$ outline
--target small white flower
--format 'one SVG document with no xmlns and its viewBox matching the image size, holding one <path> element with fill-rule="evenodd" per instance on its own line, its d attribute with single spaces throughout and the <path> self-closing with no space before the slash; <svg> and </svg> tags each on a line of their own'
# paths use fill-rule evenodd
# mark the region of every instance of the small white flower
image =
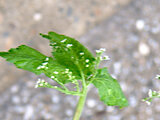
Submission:
<svg viewBox="0 0 160 120">
<path fill-rule="evenodd" d="M 152 90 L 150 88 L 148 93 L 149 97 L 152 97 Z"/>
<path fill-rule="evenodd" d="M 96 50 L 96 53 L 102 53 L 107 50 L 105 48 L 101 48 L 98 50 Z"/>
<path fill-rule="evenodd" d="M 41 69 L 41 66 L 38 66 L 37 69 Z"/>
<path fill-rule="evenodd" d="M 74 45 L 70 44 L 67 44 L 66 48 L 67 47 L 68 48 Z"/>
<path fill-rule="evenodd" d="M 45 66 L 40 66 L 41 68 L 45 68 Z"/>
<path fill-rule="evenodd" d="M 41 82 L 40 86 L 42 87 L 43 85 Z"/>
<path fill-rule="evenodd" d="M 156 75 L 155 79 L 156 77 L 156 79 L 160 79 L 160 75 Z"/>
<path fill-rule="evenodd" d="M 110 57 L 109 56 L 105 56 L 104 55 L 103 60 L 110 60 Z"/>
<path fill-rule="evenodd" d="M 84 52 L 80 52 L 80 55 L 84 55 Z"/>
<path fill-rule="evenodd" d="M 103 59 L 101 55 L 100 58 L 101 62 Z"/>
<path fill-rule="evenodd" d="M 59 87 L 55 86 L 53 87 L 57 88 Z"/>
<path fill-rule="evenodd" d="M 44 66 L 48 64 L 48 62 L 45 62 L 41 64 L 44 65 Z"/>
<path fill-rule="evenodd" d="M 48 67 L 45 67 L 45 69 L 48 69 Z"/>
<path fill-rule="evenodd" d="M 107 50 L 104 48 L 99 48 L 101 49 L 99 50 L 103 52 Z"/>
<path fill-rule="evenodd" d="M 46 80 L 42 80 L 40 81 L 44 83 L 45 81 Z"/>
<path fill-rule="evenodd" d="M 42 81 L 38 80 L 37 83 L 38 84 Z"/>
<path fill-rule="evenodd" d="M 64 43 L 67 39 L 64 39 L 60 42 Z"/>
<path fill-rule="evenodd" d="M 102 51 L 98 50 L 96 50 L 96 53 L 102 53 Z"/>
<path fill-rule="evenodd" d="M 48 85 L 47 81 L 46 83 L 45 81 L 45 85 Z"/>
<path fill-rule="evenodd" d="M 148 104 L 146 105 L 151 105 L 151 102 L 147 101 L 144 101 Z"/>
<path fill-rule="evenodd" d="M 56 45 L 56 43 L 52 43 L 51 45 Z"/>
<path fill-rule="evenodd" d="M 53 72 L 54 74 L 58 74 L 58 72 L 56 71 Z"/>
<path fill-rule="evenodd" d="M 49 59 L 50 58 L 46 57 L 45 61 L 48 61 Z"/>
<path fill-rule="evenodd" d="M 72 79 L 75 79 L 75 76 L 72 76 Z"/>
<path fill-rule="evenodd" d="M 87 67 L 89 67 L 88 63 L 86 66 Z"/>
<path fill-rule="evenodd" d="M 53 79 L 56 77 L 52 76 L 50 77 Z"/>
<path fill-rule="evenodd" d="M 69 72 L 69 74 L 72 74 L 72 72 Z"/>
<path fill-rule="evenodd" d="M 89 59 L 85 59 L 87 60 L 84 62 L 88 63 L 89 61 Z"/>
<path fill-rule="evenodd" d="M 38 85 L 36 83 L 35 88 L 38 88 Z"/>
</svg>

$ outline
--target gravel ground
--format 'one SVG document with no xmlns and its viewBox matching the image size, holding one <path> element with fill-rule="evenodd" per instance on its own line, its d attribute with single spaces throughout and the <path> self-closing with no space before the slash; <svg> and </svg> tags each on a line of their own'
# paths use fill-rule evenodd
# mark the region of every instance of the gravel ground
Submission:
<svg viewBox="0 0 160 120">
<path fill-rule="evenodd" d="M 149 106 L 142 102 L 141 99 L 147 96 L 148 89 L 159 90 L 160 82 L 155 79 L 156 74 L 160 73 L 159 67 L 160 65 L 160 59 L 159 55 L 160 47 L 160 17 L 159 13 L 160 9 L 160 0 L 134 0 L 129 4 L 111 17 L 105 20 L 80 38 L 79 40 L 87 46 L 93 53 L 95 49 L 103 47 L 107 49 L 106 54 L 110 56 L 111 60 L 109 62 L 105 62 L 100 66 L 108 66 L 110 72 L 113 76 L 117 78 L 120 83 L 123 90 L 129 101 L 129 106 L 123 109 L 119 109 L 116 107 L 107 107 L 101 102 L 99 100 L 96 89 L 91 85 L 90 88 L 85 106 L 81 120 L 160 120 L 160 100 L 156 98 L 150 106 Z M 15 84 L 1 95 L 0 104 L 0 119 L 5 120 L 71 120 L 73 115 L 74 111 L 78 98 L 73 96 L 67 96 L 56 91 L 51 89 L 40 88 L 36 89 L 34 87 L 35 82 L 39 77 L 44 79 L 44 75 L 37 77 L 29 72 L 27 76 L 22 78 Z M 45 79 L 49 81 L 46 77 Z"/>
</svg>

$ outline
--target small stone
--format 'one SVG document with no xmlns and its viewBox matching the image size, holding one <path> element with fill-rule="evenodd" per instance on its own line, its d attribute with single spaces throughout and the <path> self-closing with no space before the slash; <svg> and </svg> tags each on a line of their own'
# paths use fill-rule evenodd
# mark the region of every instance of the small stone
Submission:
<svg viewBox="0 0 160 120">
<path fill-rule="evenodd" d="M 72 116 L 73 115 L 73 111 L 71 109 L 67 109 L 65 112 L 66 115 L 68 116 Z"/>
<path fill-rule="evenodd" d="M 106 111 L 109 112 L 113 112 L 114 111 L 114 107 L 110 106 L 107 106 Z"/>
<path fill-rule="evenodd" d="M 137 101 L 135 97 L 136 96 L 130 96 L 129 101 L 131 107 L 136 107 L 137 103 Z"/>
<path fill-rule="evenodd" d="M 69 6 L 67 10 L 67 15 L 70 16 L 71 16 L 73 11 L 72 9 L 73 8 Z"/>
<path fill-rule="evenodd" d="M 52 102 L 55 103 L 59 103 L 60 99 L 58 96 L 53 96 L 52 98 Z"/>
<path fill-rule="evenodd" d="M 93 99 L 88 99 L 87 102 L 87 106 L 90 108 L 92 108 L 96 106 L 96 101 Z"/>
<path fill-rule="evenodd" d="M 17 93 L 19 89 L 20 88 L 16 85 L 15 85 L 11 87 L 11 92 L 13 93 Z"/>
<path fill-rule="evenodd" d="M 42 14 L 40 13 L 35 13 L 33 17 L 34 20 L 36 21 L 40 21 L 42 18 Z"/>
<path fill-rule="evenodd" d="M 137 20 L 136 23 L 136 27 L 139 31 L 140 30 L 144 29 L 145 23 L 143 20 Z"/>
<path fill-rule="evenodd" d="M 148 45 L 144 43 L 140 43 L 138 49 L 140 54 L 144 56 L 146 56 L 150 53 L 150 49 Z"/>
<path fill-rule="evenodd" d="M 31 119 L 34 114 L 34 108 L 31 106 L 27 106 L 25 110 L 24 116 L 24 120 L 28 120 Z"/>
<path fill-rule="evenodd" d="M 20 102 L 21 101 L 19 96 L 13 96 L 12 98 L 12 102 L 15 104 L 19 104 Z"/>
<path fill-rule="evenodd" d="M 15 106 L 14 109 L 16 113 L 21 114 L 25 112 L 25 108 L 21 106 Z"/>
</svg>

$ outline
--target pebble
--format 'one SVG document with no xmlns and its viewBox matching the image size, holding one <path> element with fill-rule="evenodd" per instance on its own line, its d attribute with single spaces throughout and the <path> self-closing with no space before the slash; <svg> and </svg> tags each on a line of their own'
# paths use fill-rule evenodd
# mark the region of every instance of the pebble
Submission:
<svg viewBox="0 0 160 120">
<path fill-rule="evenodd" d="M 53 96 L 52 98 L 52 102 L 55 103 L 59 103 L 60 102 L 60 98 L 57 96 Z"/>
<path fill-rule="evenodd" d="M 19 96 L 13 96 L 12 98 L 12 102 L 15 104 L 19 104 L 20 102 L 21 101 Z"/>
<path fill-rule="evenodd" d="M 73 7 L 68 7 L 67 12 L 67 16 L 71 16 L 73 11 L 72 8 Z"/>
<path fill-rule="evenodd" d="M 104 105 L 100 104 L 98 105 L 97 105 L 96 109 L 97 111 L 101 111 L 105 110 L 105 109 Z"/>
<path fill-rule="evenodd" d="M 88 104 L 86 105 L 90 108 L 92 108 L 96 106 L 96 101 L 93 99 L 88 99 L 86 104 Z"/>
<path fill-rule="evenodd" d="M 138 50 L 141 55 L 146 56 L 150 53 L 150 49 L 148 45 L 145 43 L 140 43 L 138 47 Z"/>
<path fill-rule="evenodd" d="M 72 116 L 73 114 L 73 113 L 72 109 L 67 109 L 65 112 L 66 115 L 68 116 Z"/>
<path fill-rule="evenodd" d="M 159 28 L 160 25 L 159 25 L 156 27 L 151 28 L 151 32 L 154 34 L 156 34 L 160 32 L 160 26 Z"/>
<path fill-rule="evenodd" d="M 14 108 L 15 112 L 21 114 L 25 112 L 25 108 L 21 106 L 15 106 Z"/>
<path fill-rule="evenodd" d="M 121 115 L 113 115 L 115 116 L 111 115 L 109 117 L 108 115 L 108 120 L 121 120 Z"/>
<path fill-rule="evenodd" d="M 34 108 L 33 107 L 29 105 L 30 106 L 27 106 L 25 110 L 24 117 L 23 119 L 26 120 L 30 120 L 32 117 L 34 113 Z"/>
<path fill-rule="evenodd" d="M 36 13 L 33 15 L 33 19 L 36 21 L 40 21 L 42 18 L 42 14 L 40 13 Z"/>
<path fill-rule="evenodd" d="M 135 96 L 130 96 L 129 99 L 130 106 L 135 107 L 136 107 L 137 103 L 137 98 L 136 100 Z"/>
<path fill-rule="evenodd" d="M 17 93 L 19 89 L 20 88 L 16 85 L 15 85 L 11 87 L 11 92 L 13 93 Z"/>
<path fill-rule="evenodd" d="M 113 66 L 114 68 L 114 72 L 117 76 L 121 71 L 121 63 L 119 62 L 115 62 Z"/>
<path fill-rule="evenodd" d="M 140 30 L 144 29 L 145 24 L 144 20 L 137 20 L 136 23 L 136 27 L 139 31 Z"/>
<path fill-rule="evenodd" d="M 107 106 L 106 111 L 109 112 L 113 112 L 114 111 L 114 107 L 110 106 Z"/>
</svg>

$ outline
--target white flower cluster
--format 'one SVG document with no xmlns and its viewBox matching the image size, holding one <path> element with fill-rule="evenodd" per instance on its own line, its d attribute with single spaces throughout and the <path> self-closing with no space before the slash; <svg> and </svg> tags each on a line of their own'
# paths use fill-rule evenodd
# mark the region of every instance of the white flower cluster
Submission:
<svg viewBox="0 0 160 120">
<path fill-rule="evenodd" d="M 67 44 L 66 48 L 67 47 L 68 48 L 74 45 L 70 44 Z"/>
<path fill-rule="evenodd" d="M 46 86 L 50 84 L 48 82 L 44 82 L 46 81 L 42 79 L 43 80 L 39 79 L 38 80 L 36 83 L 35 88 L 42 87 L 46 87 Z"/>
<path fill-rule="evenodd" d="M 96 50 L 96 53 L 100 54 L 106 51 L 106 49 L 105 48 L 101 48 L 98 50 Z"/>
<path fill-rule="evenodd" d="M 156 77 L 156 79 L 160 79 L 160 75 L 156 75 L 155 79 Z"/>
<path fill-rule="evenodd" d="M 106 49 L 105 48 L 101 48 L 98 50 L 96 50 L 97 58 L 100 58 L 101 62 L 103 60 L 110 60 L 110 57 L 106 55 L 107 56 L 99 56 L 103 54 L 102 53 L 106 51 Z"/>
<path fill-rule="evenodd" d="M 104 56 L 102 57 L 101 55 L 100 59 L 103 60 L 110 60 L 110 57 L 108 56 Z"/>
<path fill-rule="evenodd" d="M 65 69 L 65 73 L 68 75 L 69 79 L 70 80 L 76 79 L 75 78 L 75 76 L 73 76 L 71 71 L 68 70 L 70 69 Z"/>
<path fill-rule="evenodd" d="M 142 100 L 145 102 L 149 105 L 151 104 L 152 99 L 158 97 L 156 98 L 160 98 L 160 92 L 154 91 L 153 91 L 150 89 L 149 88 L 148 95 L 149 97 Z"/>
</svg>

